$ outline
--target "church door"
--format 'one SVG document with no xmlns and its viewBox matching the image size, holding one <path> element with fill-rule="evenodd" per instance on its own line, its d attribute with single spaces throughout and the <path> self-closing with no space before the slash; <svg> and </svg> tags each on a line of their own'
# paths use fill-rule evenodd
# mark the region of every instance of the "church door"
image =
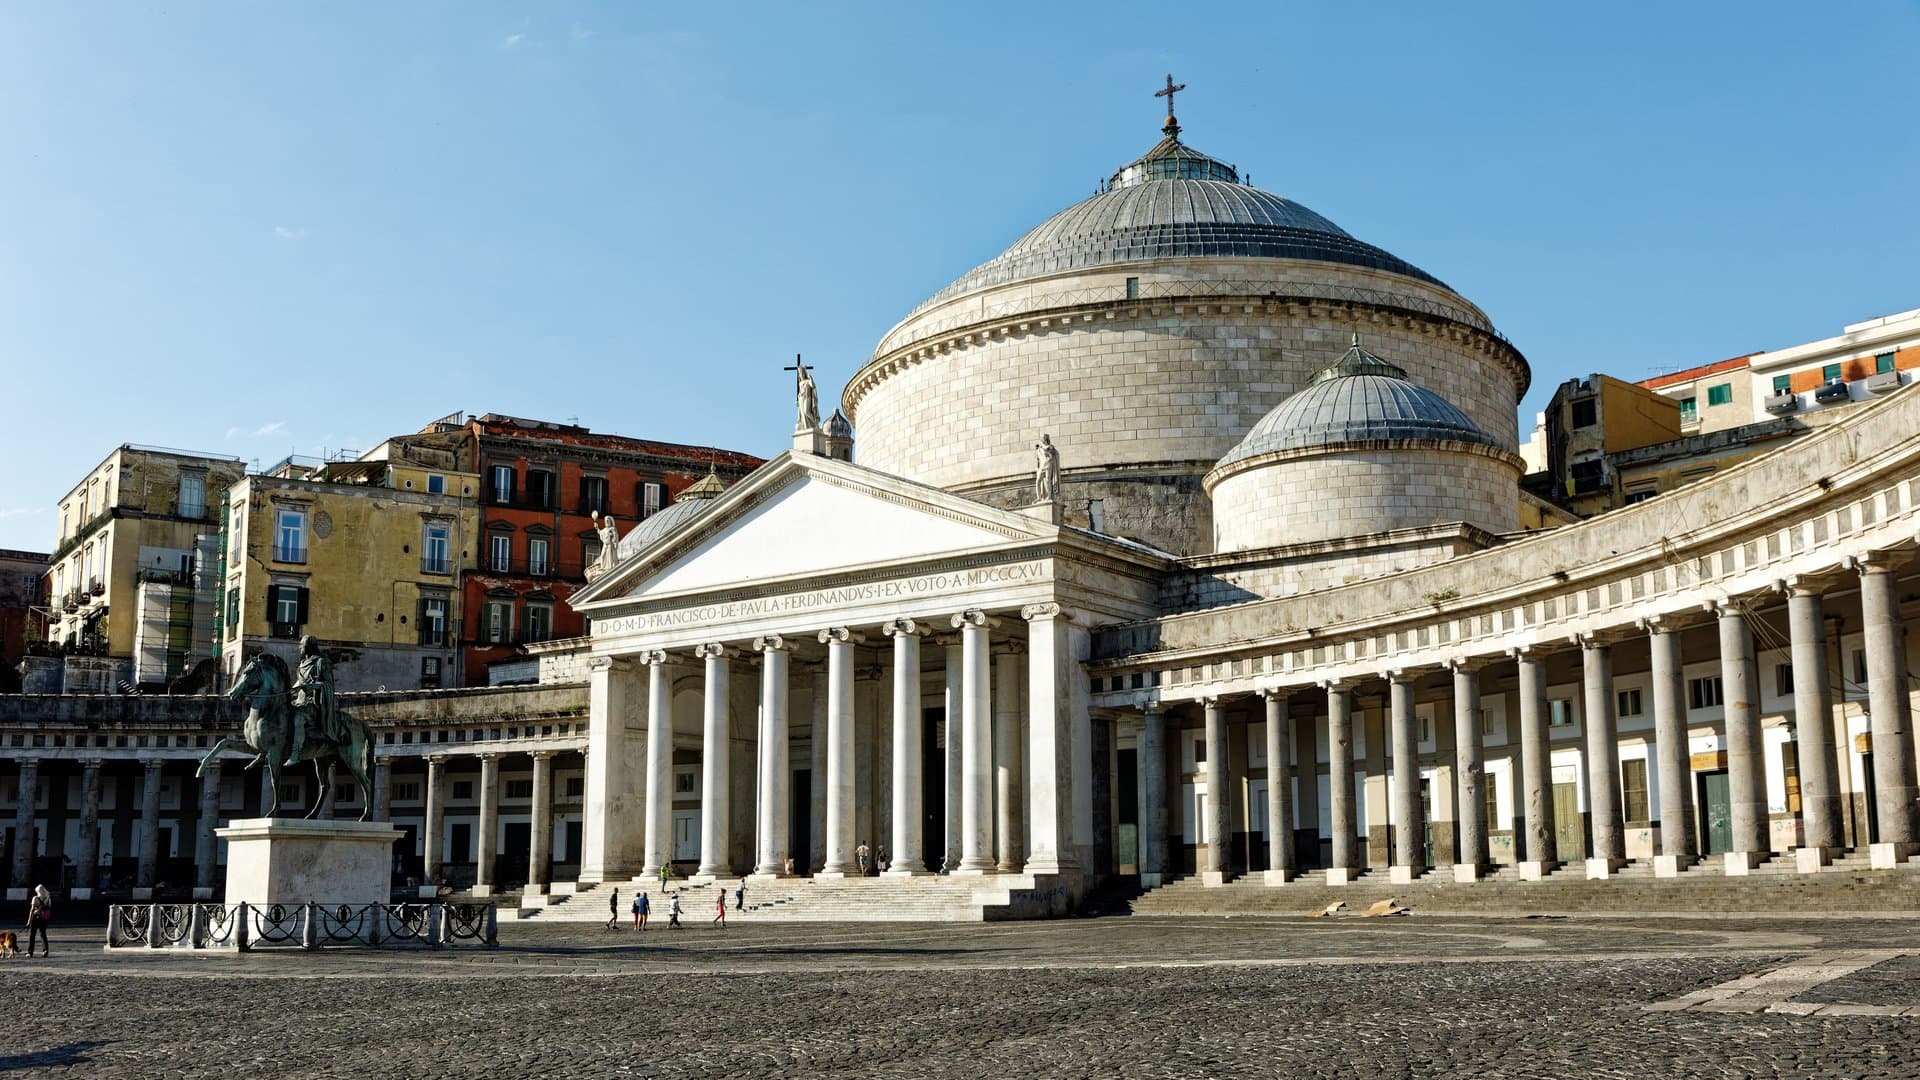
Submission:
<svg viewBox="0 0 1920 1080">
<path fill-rule="evenodd" d="M 1702 831 L 1703 846 L 1702 854 L 1719 854 L 1732 850 L 1731 831 L 1729 773 L 1725 770 L 1700 773 L 1698 782 L 1700 786 L 1699 798 L 1704 827 Z"/>
</svg>

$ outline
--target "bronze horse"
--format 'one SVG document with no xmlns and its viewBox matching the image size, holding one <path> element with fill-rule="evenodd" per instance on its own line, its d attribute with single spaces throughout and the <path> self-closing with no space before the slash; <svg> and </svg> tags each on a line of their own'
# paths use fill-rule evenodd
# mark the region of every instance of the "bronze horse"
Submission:
<svg viewBox="0 0 1920 1080">
<path fill-rule="evenodd" d="M 239 737 L 225 737 L 212 747 L 202 761 L 196 775 L 204 775 L 207 766 L 229 747 L 257 755 L 248 767 L 264 762 L 270 779 L 271 803 L 263 816 L 274 817 L 280 806 L 280 779 L 292 740 L 291 678 L 283 661 L 272 653 L 255 654 L 226 695 L 231 700 L 249 699 L 250 708 Z M 320 787 L 305 818 L 317 818 L 336 762 L 346 765 L 361 789 L 363 811 L 359 820 L 371 820 L 373 741 L 368 725 L 342 710 L 337 715 L 350 736 L 344 745 L 330 739 L 317 722 L 308 722 L 306 745 L 299 760 L 313 762 Z"/>
</svg>

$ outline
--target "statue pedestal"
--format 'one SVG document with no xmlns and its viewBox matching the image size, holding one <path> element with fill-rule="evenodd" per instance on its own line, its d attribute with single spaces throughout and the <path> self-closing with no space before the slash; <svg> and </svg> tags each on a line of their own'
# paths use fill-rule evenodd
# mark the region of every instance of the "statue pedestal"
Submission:
<svg viewBox="0 0 1920 1080">
<path fill-rule="evenodd" d="M 1037 519 L 1049 524 L 1058 526 L 1064 523 L 1064 504 L 1058 500 L 1048 500 L 1035 503 L 1019 509 L 1017 512 L 1029 517 Z"/>
<path fill-rule="evenodd" d="M 228 843 L 225 903 L 266 906 L 303 904 L 311 900 L 326 905 L 389 904 L 394 843 L 404 834 L 389 822 L 315 821 L 300 819 L 236 819 L 215 832 Z"/>
<path fill-rule="evenodd" d="M 826 435 L 819 427 L 812 428 L 798 427 L 793 434 L 793 451 L 798 454 L 810 454 L 816 456 L 827 456 Z"/>
</svg>

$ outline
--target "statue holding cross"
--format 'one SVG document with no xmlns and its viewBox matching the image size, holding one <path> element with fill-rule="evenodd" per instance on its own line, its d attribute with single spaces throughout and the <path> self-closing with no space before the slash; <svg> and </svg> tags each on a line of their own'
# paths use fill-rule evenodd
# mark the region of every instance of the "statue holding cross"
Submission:
<svg viewBox="0 0 1920 1080">
<path fill-rule="evenodd" d="M 820 420 L 816 385 L 808 366 L 802 362 L 800 354 L 796 354 L 796 364 L 782 369 L 796 372 L 796 404 L 797 410 L 796 433 L 819 431 Z"/>
</svg>

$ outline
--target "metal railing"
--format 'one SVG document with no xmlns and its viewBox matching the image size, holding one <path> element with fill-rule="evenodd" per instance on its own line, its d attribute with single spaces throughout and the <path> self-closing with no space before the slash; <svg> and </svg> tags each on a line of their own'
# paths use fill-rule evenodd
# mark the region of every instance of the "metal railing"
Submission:
<svg viewBox="0 0 1920 1080">
<path fill-rule="evenodd" d="M 466 942 L 497 947 L 497 910 L 492 903 L 437 903 L 333 904 L 315 902 L 283 904 L 162 903 L 111 905 L 106 941 L 108 949 L 235 949 L 241 951 L 275 948 L 294 948 L 311 951 L 327 946 L 398 947 L 442 947 Z"/>
</svg>

